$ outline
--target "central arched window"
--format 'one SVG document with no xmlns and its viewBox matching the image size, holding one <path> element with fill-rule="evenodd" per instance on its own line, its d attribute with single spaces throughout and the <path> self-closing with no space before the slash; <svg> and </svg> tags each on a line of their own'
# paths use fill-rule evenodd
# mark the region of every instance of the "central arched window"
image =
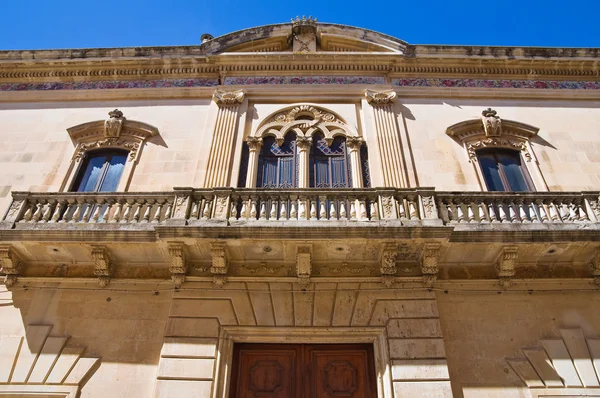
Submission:
<svg viewBox="0 0 600 398">
<path fill-rule="evenodd" d="M 312 145 L 310 155 L 310 187 L 323 188 L 346 188 L 352 186 L 351 179 L 351 174 L 348 168 L 349 163 L 345 137 L 335 137 L 330 147 L 321 132 L 316 132 L 312 138 Z"/>
<path fill-rule="evenodd" d="M 297 187 L 297 162 L 296 139 L 296 134 L 292 132 L 288 132 L 285 137 L 282 146 L 278 145 L 274 137 L 269 136 L 264 138 L 259 158 L 257 181 L 257 187 L 262 188 L 292 188 Z"/>
</svg>

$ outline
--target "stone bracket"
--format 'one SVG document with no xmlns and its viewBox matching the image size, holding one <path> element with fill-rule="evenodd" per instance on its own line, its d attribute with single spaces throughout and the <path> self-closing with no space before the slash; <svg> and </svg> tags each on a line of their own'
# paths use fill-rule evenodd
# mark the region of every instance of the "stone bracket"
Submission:
<svg viewBox="0 0 600 398">
<path fill-rule="evenodd" d="M 298 280 L 298 284 L 303 288 L 307 288 L 311 281 L 310 279 L 312 272 L 312 245 L 308 244 L 298 244 L 297 247 L 297 257 L 296 269 Z"/>
<path fill-rule="evenodd" d="M 595 284 L 599 286 L 600 288 L 600 250 L 599 250 L 594 257 L 590 264 L 590 267 L 592 271 L 592 275 L 594 279 Z"/>
<path fill-rule="evenodd" d="M 228 259 L 226 251 L 226 241 L 215 241 L 210 244 L 212 261 L 212 265 L 210 269 L 211 274 L 213 274 L 213 282 L 216 286 L 221 287 L 227 282 L 227 276 L 229 264 L 228 263 Z"/>
<path fill-rule="evenodd" d="M 496 270 L 499 280 L 499 285 L 505 289 L 512 285 L 512 279 L 516 273 L 515 269 L 515 265 L 517 261 L 518 257 L 517 251 L 519 247 L 512 245 L 510 246 L 504 246 L 501 253 L 499 258 L 496 264 Z"/>
<path fill-rule="evenodd" d="M 11 245 L 2 244 L 4 245 L 0 245 L 0 271 L 5 274 L 4 282 L 7 287 L 10 287 L 16 283 L 18 279 L 18 276 L 21 272 L 23 263 L 17 255 Z"/>
<path fill-rule="evenodd" d="M 92 245 L 91 250 L 91 254 L 94 260 L 95 264 L 95 268 L 94 273 L 98 278 L 98 283 L 100 287 L 106 287 L 109 283 L 111 278 L 112 272 L 112 262 L 109 255 L 107 248 L 103 245 Z"/>
<path fill-rule="evenodd" d="M 441 244 L 437 242 L 432 243 L 426 243 L 423 251 L 423 255 L 421 263 L 421 271 L 423 275 L 423 281 L 426 286 L 432 287 L 437 279 L 437 276 L 439 272 L 439 267 L 438 263 Z"/>
<path fill-rule="evenodd" d="M 188 265 L 186 255 L 185 244 L 181 242 L 168 242 L 168 250 L 171 257 L 171 265 L 170 267 L 171 277 L 173 284 L 176 289 L 180 288 L 185 281 L 188 268 Z"/>
<path fill-rule="evenodd" d="M 389 288 L 394 284 L 395 280 L 395 276 L 397 272 L 397 267 L 396 262 L 398 255 L 398 248 L 397 244 L 389 243 L 384 243 L 381 248 L 380 269 L 381 276 L 382 282 L 385 286 Z"/>
</svg>

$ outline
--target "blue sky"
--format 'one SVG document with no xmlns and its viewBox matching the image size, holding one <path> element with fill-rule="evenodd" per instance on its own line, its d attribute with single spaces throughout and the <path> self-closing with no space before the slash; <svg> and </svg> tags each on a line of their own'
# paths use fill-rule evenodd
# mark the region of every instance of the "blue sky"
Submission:
<svg viewBox="0 0 600 398">
<path fill-rule="evenodd" d="M 404 1 L 349 0 L 345 1 L 251 1 L 216 0 L 208 1 L 172 0 L 3 0 L 1 9 L 3 16 L 0 26 L 0 49 L 28 49 L 192 45 L 199 44 L 201 34 L 210 33 L 216 36 L 245 28 L 275 23 L 287 22 L 296 15 L 313 15 L 321 21 L 364 27 L 394 36 L 413 44 L 444 44 L 578 47 L 600 47 L 600 0 L 561 1 L 555 0 L 538 0 L 476 1 L 472 0 Z"/>
</svg>

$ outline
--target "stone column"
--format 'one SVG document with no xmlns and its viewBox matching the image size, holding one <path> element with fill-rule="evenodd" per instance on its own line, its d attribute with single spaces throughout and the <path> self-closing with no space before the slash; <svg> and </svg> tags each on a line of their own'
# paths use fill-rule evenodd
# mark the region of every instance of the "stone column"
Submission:
<svg viewBox="0 0 600 398">
<path fill-rule="evenodd" d="M 229 92 L 216 91 L 212 98 L 219 107 L 212 140 L 204 186 L 205 188 L 220 187 L 225 187 L 229 186 L 231 171 L 232 155 L 239 117 L 239 109 L 244 97 L 244 93 L 241 89 L 237 91 Z"/>
<path fill-rule="evenodd" d="M 304 137 L 298 136 L 296 140 L 296 144 L 298 148 L 298 188 L 309 188 L 310 184 L 309 180 L 310 176 L 309 154 L 312 143 L 312 138 L 308 137 Z"/>
<path fill-rule="evenodd" d="M 359 137 L 347 137 L 346 142 L 349 152 L 352 177 L 352 188 L 363 188 L 363 180 L 361 162 L 360 155 L 360 151 L 362 143 L 362 139 Z"/>
<path fill-rule="evenodd" d="M 257 180 L 258 164 L 259 156 L 263 141 L 261 137 L 248 137 L 246 141 L 248 145 L 249 149 L 248 163 L 246 181 L 246 188 L 255 188 Z"/>
<path fill-rule="evenodd" d="M 398 128 L 395 114 L 393 108 L 393 104 L 397 95 L 393 90 L 378 92 L 367 89 L 365 93 L 367 101 L 373 108 L 375 127 L 382 169 L 383 183 L 385 187 L 407 187 L 405 172 L 402 156 L 402 145 L 400 141 Z"/>
</svg>

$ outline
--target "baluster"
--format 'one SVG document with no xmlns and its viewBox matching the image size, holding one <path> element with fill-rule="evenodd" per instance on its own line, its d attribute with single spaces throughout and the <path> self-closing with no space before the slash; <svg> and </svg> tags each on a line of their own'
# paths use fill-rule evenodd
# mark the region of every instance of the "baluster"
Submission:
<svg viewBox="0 0 600 398">
<path fill-rule="evenodd" d="M 541 200 L 537 200 L 535 201 L 538 209 L 539 210 L 540 220 L 542 223 L 546 223 L 550 221 L 549 218 L 548 214 L 546 210 L 545 204 Z"/>
<path fill-rule="evenodd" d="M 66 205 L 62 218 L 57 222 L 59 223 L 63 223 L 70 222 L 72 218 L 72 216 L 71 212 L 73 208 L 75 205 L 73 200 L 68 200 L 66 201 Z"/>
<path fill-rule="evenodd" d="M 29 202 L 27 204 L 28 208 L 23 217 L 23 220 L 28 222 L 32 219 L 34 211 L 33 212 L 33 208 L 36 206 L 33 203 Z"/>
<path fill-rule="evenodd" d="M 487 202 L 488 216 L 489 214 L 490 223 L 498 223 L 499 221 L 496 212 L 496 205 L 494 200 L 490 200 Z"/>
<path fill-rule="evenodd" d="M 456 215 L 452 202 L 447 200 L 448 199 L 444 199 L 443 204 L 443 208 L 444 208 L 448 223 L 456 223 Z"/>
<path fill-rule="evenodd" d="M 202 215 L 202 219 L 209 219 L 211 215 L 211 212 L 212 202 L 210 199 L 206 198 L 204 200 L 204 207 Z"/>
<path fill-rule="evenodd" d="M 456 209 L 457 219 L 458 223 L 464 223 L 466 220 L 464 216 L 464 212 L 462 208 L 462 204 L 459 202 L 457 203 L 455 203 Z"/>
<path fill-rule="evenodd" d="M 193 204 L 192 205 L 192 209 L 190 215 L 190 219 L 198 219 L 199 217 L 199 205 L 201 204 L 202 200 L 203 199 L 198 199 L 200 200 L 194 200 Z"/>
<path fill-rule="evenodd" d="M 283 220 L 287 220 L 288 218 L 287 214 L 288 200 L 286 199 L 280 201 L 280 219 Z"/>
<path fill-rule="evenodd" d="M 498 213 L 500 220 L 501 223 L 506 223 L 508 222 L 508 218 L 505 211 L 504 204 L 502 201 L 499 201 L 498 204 Z"/>
<path fill-rule="evenodd" d="M 93 214 L 91 218 L 91 220 L 93 223 L 97 223 L 100 218 L 101 214 L 100 214 L 103 207 L 102 203 L 104 202 L 101 200 L 99 200 L 97 204 L 96 202 L 93 206 Z"/>
<path fill-rule="evenodd" d="M 336 207 L 334 200 L 331 200 L 330 203 L 330 219 L 333 220 L 337 220 L 338 217 Z"/>
<path fill-rule="evenodd" d="M 326 211 L 327 201 L 326 197 L 319 197 L 318 208 L 319 206 L 319 219 L 325 221 L 323 220 L 327 220 L 327 215 Z"/>
<path fill-rule="evenodd" d="M 92 214 L 93 205 L 89 203 L 89 200 L 84 200 L 83 204 L 80 206 L 85 207 L 85 208 L 83 216 L 77 221 L 81 223 L 86 223 L 90 221 Z"/>
<path fill-rule="evenodd" d="M 378 207 L 378 205 L 376 201 L 370 201 L 369 204 L 370 206 L 371 220 L 379 220 Z"/>
<path fill-rule="evenodd" d="M 59 222 L 60 219 L 63 213 L 62 214 L 66 201 L 64 200 L 59 200 L 54 210 L 53 216 L 49 222 L 51 223 L 55 223 Z"/>
<path fill-rule="evenodd" d="M 120 220 L 122 215 L 123 207 L 123 202 L 120 200 L 116 202 L 116 208 L 115 212 L 114 212 L 111 220 L 109 221 L 112 223 L 118 223 Z"/>
<path fill-rule="evenodd" d="M 262 200 L 260 206 L 260 210 L 259 219 L 262 220 L 266 220 L 266 209 L 265 200 Z"/>
<path fill-rule="evenodd" d="M 32 216 L 31 221 L 33 223 L 35 223 L 39 221 L 42 215 L 43 205 L 40 201 L 36 205 L 36 209 Z"/>
<path fill-rule="evenodd" d="M 518 209 L 518 216 L 521 222 L 524 223 L 529 223 L 531 222 L 527 213 L 526 208 L 527 207 L 524 203 L 524 200 L 520 199 L 516 201 Z"/>
<path fill-rule="evenodd" d="M 77 221 L 80 219 L 83 208 L 83 204 L 80 200 L 76 200 L 72 205 L 75 209 L 75 210 L 69 221 L 71 223 L 79 222 Z"/>
<path fill-rule="evenodd" d="M 560 218 L 558 212 L 554 203 L 550 202 L 549 201 L 548 205 L 550 216 L 550 220 L 551 218 L 552 222 L 560 222 Z"/>
<path fill-rule="evenodd" d="M 248 217 L 247 211 L 248 205 L 248 199 L 242 199 L 242 206 L 239 215 L 238 219 L 242 219 L 243 218 L 247 219 Z"/>
<path fill-rule="evenodd" d="M 367 214 L 366 205 L 365 199 L 359 199 L 359 213 L 360 211 L 359 218 L 361 220 L 368 220 Z M 417 217 L 416 208 L 415 210 L 415 217 Z"/>
<path fill-rule="evenodd" d="M 160 222 L 161 220 L 161 216 L 162 210 L 164 203 L 163 201 L 157 201 L 157 205 L 156 209 L 152 222 L 153 223 L 155 224 Z"/>
<path fill-rule="evenodd" d="M 277 220 L 277 214 L 278 200 L 277 198 L 273 198 L 272 200 L 271 198 L 271 203 L 269 217 L 270 220 Z"/>
<path fill-rule="evenodd" d="M 407 218 L 404 204 L 404 199 L 400 199 L 399 198 L 398 203 L 399 216 L 401 220 L 405 220 Z"/>
<path fill-rule="evenodd" d="M 255 198 L 251 198 L 251 205 L 250 218 L 254 220 L 257 219 L 257 201 Z"/>
<path fill-rule="evenodd" d="M 129 221 L 133 205 L 133 202 L 130 200 L 128 200 L 125 205 L 125 209 L 123 215 L 124 216 L 120 219 L 120 223 L 128 223 Z"/>
<path fill-rule="evenodd" d="M 560 219 L 562 222 L 567 221 L 568 221 L 569 217 L 569 214 L 567 209 L 567 205 L 565 204 L 561 201 L 558 207 Z"/>
<path fill-rule="evenodd" d="M 477 221 L 475 218 L 474 212 L 473 209 L 474 204 L 473 202 L 469 202 L 466 204 L 467 208 L 467 214 L 468 222 L 471 223 L 476 223 Z"/>
<path fill-rule="evenodd" d="M 350 200 L 350 220 L 356 220 L 356 201 L 354 200 Z"/>
<path fill-rule="evenodd" d="M 43 213 L 41 222 L 45 222 L 45 223 L 49 221 L 52 215 L 52 211 L 54 206 L 55 201 L 51 200 L 53 201 L 48 201 L 48 202 L 44 207 L 44 211 Z"/>
<path fill-rule="evenodd" d="M 340 200 L 340 219 L 347 219 L 346 202 L 346 200 L 342 200 L 341 202 Z"/>
<path fill-rule="evenodd" d="M 316 202 L 318 200 L 310 200 L 310 219 L 313 220 L 317 219 Z"/>
<path fill-rule="evenodd" d="M 306 199 L 302 198 L 299 198 L 298 206 L 299 218 L 301 220 L 306 220 L 307 216 L 306 211 Z"/>
<path fill-rule="evenodd" d="M 582 222 L 590 222 L 590 220 L 586 212 L 585 213 L 585 208 L 583 204 L 580 202 L 578 203 L 577 204 L 577 208 L 579 216 L 579 220 Z"/>
<path fill-rule="evenodd" d="M 164 220 L 168 220 L 171 217 L 173 204 L 172 202 L 168 201 L 167 204 L 167 208 L 165 212 L 164 219 Z"/>
<path fill-rule="evenodd" d="M 529 209 L 530 219 L 532 223 L 540 223 L 536 210 L 536 206 L 533 200 L 529 204 Z"/>
<path fill-rule="evenodd" d="M 290 213 L 290 219 L 295 220 L 297 219 L 298 213 L 297 206 L 298 208 L 298 199 L 296 198 L 291 198 L 290 203 L 291 208 Z"/>
<path fill-rule="evenodd" d="M 515 223 L 519 223 L 519 220 L 517 216 L 514 203 L 509 202 L 508 205 L 509 212 L 510 222 Z"/>
<path fill-rule="evenodd" d="M 482 201 L 477 204 L 479 222 L 482 223 L 489 223 L 491 220 L 488 219 L 485 210 L 485 203 Z"/>
<path fill-rule="evenodd" d="M 569 220 L 573 222 L 578 222 L 579 220 L 579 216 L 577 211 L 576 210 L 576 206 L 575 204 L 571 202 L 568 206 L 569 216 Z"/>
<path fill-rule="evenodd" d="M 142 208 L 144 204 L 144 201 L 142 200 L 140 201 L 138 201 L 137 205 L 135 208 L 135 209 L 131 222 L 134 223 L 138 223 L 140 219 L 141 213 Z"/>
</svg>

